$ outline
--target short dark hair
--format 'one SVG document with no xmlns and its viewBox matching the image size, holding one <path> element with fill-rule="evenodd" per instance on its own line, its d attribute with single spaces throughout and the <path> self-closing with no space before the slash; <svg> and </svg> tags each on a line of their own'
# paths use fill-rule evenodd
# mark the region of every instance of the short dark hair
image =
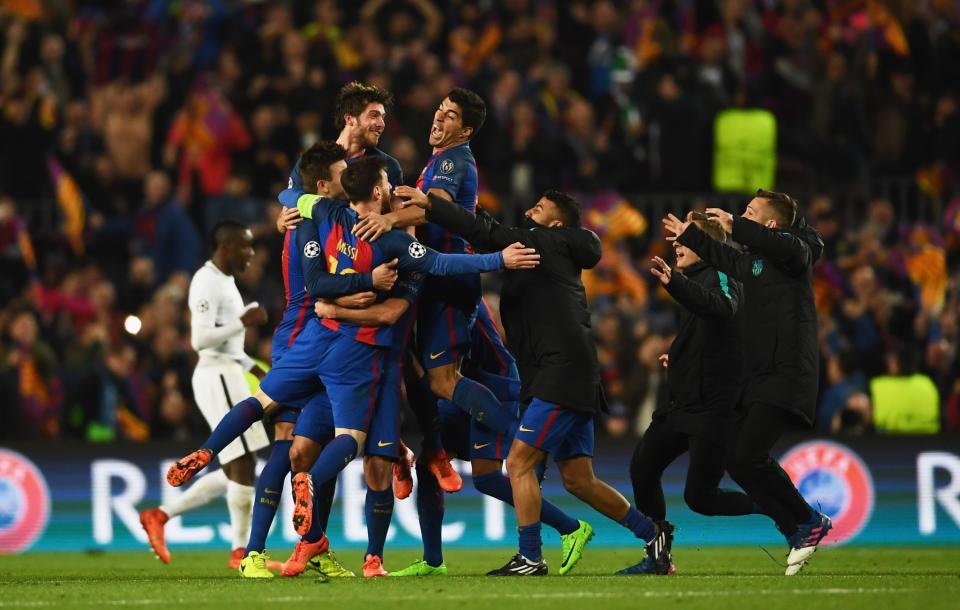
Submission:
<svg viewBox="0 0 960 610">
<path fill-rule="evenodd" d="M 335 126 L 338 132 L 344 128 L 345 124 L 344 115 L 360 116 L 370 103 L 379 103 L 384 105 L 385 109 L 389 109 L 392 105 L 394 100 L 393 95 L 388 91 L 382 88 L 353 81 L 342 87 L 339 92 L 335 104 Z"/>
<path fill-rule="evenodd" d="M 544 192 L 542 196 L 552 202 L 556 205 L 561 215 L 561 219 L 565 227 L 579 227 L 581 222 L 582 206 L 575 198 L 568 194 L 559 190 L 549 189 Z"/>
<path fill-rule="evenodd" d="M 346 149 L 336 142 L 327 140 L 320 140 L 311 145 L 302 155 L 300 159 L 299 172 L 303 187 L 305 191 L 312 194 L 316 193 L 316 184 L 318 180 L 330 180 L 332 176 L 329 167 L 338 161 L 346 159 L 347 155 Z"/>
<path fill-rule="evenodd" d="M 365 201 L 369 199 L 375 186 L 380 182 L 380 172 L 386 168 L 386 160 L 381 157 L 366 157 L 348 165 L 341 177 L 341 185 L 351 202 Z"/>
<path fill-rule="evenodd" d="M 452 102 L 457 104 L 461 110 L 462 123 L 464 127 L 471 127 L 473 130 L 471 138 L 478 132 L 484 122 L 486 114 L 486 106 L 484 101 L 478 94 L 471 90 L 463 88 L 456 88 L 448 93 L 447 98 Z"/>
<path fill-rule="evenodd" d="M 217 223 L 211 231 L 210 238 L 212 251 L 216 251 L 220 245 L 230 241 L 236 237 L 236 235 L 242 233 L 247 230 L 246 226 L 234 220 L 224 220 Z"/>
<path fill-rule="evenodd" d="M 775 192 L 762 189 L 758 189 L 755 196 L 766 200 L 772 211 L 778 224 L 782 228 L 787 228 L 792 227 L 796 219 L 798 206 L 796 201 L 790 196 L 785 193 Z"/>
</svg>

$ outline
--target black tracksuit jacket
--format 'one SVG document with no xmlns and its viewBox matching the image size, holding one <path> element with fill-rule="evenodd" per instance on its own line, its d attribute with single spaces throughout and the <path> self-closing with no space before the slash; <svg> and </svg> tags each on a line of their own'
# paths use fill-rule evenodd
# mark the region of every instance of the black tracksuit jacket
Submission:
<svg viewBox="0 0 960 610">
<path fill-rule="evenodd" d="M 812 280 L 813 266 L 823 252 L 823 243 L 818 233 L 800 220 L 795 226 L 785 230 L 773 230 L 741 217 L 734 217 L 732 239 L 747 249 L 742 252 L 712 239 L 692 223 L 678 239 L 680 243 L 692 249 L 708 264 L 743 283 L 744 354 L 744 382 L 739 402 L 744 408 L 759 403 L 776 406 L 796 415 L 810 426 L 814 422 L 819 372 L 818 323 L 814 302 Z"/>
<path fill-rule="evenodd" d="M 702 262 L 681 273 L 674 273 L 665 288 L 682 308 L 677 335 L 670 346 L 667 376 L 669 401 L 654 413 L 654 418 L 675 430 L 689 434 L 723 434 L 729 422 L 740 390 L 742 369 L 741 356 L 741 309 L 743 305 L 742 287 L 740 282 Z"/>
<path fill-rule="evenodd" d="M 593 232 L 582 228 L 508 227 L 500 224 L 481 209 L 475 215 L 442 198 L 430 195 L 431 204 L 427 219 L 465 238 L 475 249 L 488 252 L 501 250 L 516 241 L 533 248 L 541 255 L 539 267 L 529 270 L 508 270 L 504 272 L 500 309 L 509 348 L 516 358 L 522 383 L 521 400 L 526 402 L 535 397 L 571 410 L 593 414 L 606 409 L 595 345 L 590 334 L 590 316 L 580 272 L 595 266 L 601 258 L 601 243 Z"/>
</svg>

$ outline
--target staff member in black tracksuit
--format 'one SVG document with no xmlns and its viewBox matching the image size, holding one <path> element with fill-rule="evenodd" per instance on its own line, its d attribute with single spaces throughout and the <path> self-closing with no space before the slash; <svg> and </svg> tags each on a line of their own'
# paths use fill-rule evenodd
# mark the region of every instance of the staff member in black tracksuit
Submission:
<svg viewBox="0 0 960 610">
<path fill-rule="evenodd" d="M 667 355 L 669 402 L 653 413 L 653 421 L 638 444 L 631 460 L 630 472 L 637 508 L 655 520 L 666 519 L 666 508 L 661 479 L 667 466 L 686 451 L 690 454 L 684 498 L 690 508 L 704 515 L 743 515 L 757 512 L 751 498 L 742 492 L 720 489 L 719 484 L 724 474 L 724 456 L 741 378 L 741 333 L 742 287 L 740 283 L 702 261 L 692 250 L 674 241 L 676 273 L 660 257 L 655 257 L 652 272 L 682 308 L 679 329 Z M 694 220 L 699 229 L 720 243 L 726 240 L 726 234 L 716 221 Z M 649 574 L 652 566 L 646 561 L 621 571 L 625 574 Z"/>
<path fill-rule="evenodd" d="M 810 507 L 769 452 L 784 432 L 799 425 L 812 426 L 818 386 L 818 360 L 817 323 L 812 284 L 813 265 L 823 252 L 823 243 L 816 231 L 797 218 L 797 204 L 789 195 L 759 190 L 741 217 L 711 207 L 706 212 L 717 219 L 732 239 L 745 247 L 744 253 L 711 238 L 696 226 L 670 215 L 662 221 L 678 242 L 694 251 L 706 262 L 743 283 L 745 303 L 743 314 L 746 326 L 743 345 L 745 377 L 738 405 L 737 422 L 726 467 L 733 478 L 776 523 L 789 542 L 786 575 L 798 574 L 832 526 L 830 519 Z"/>
<path fill-rule="evenodd" d="M 463 208 L 434 195 L 427 196 L 412 188 L 398 187 L 395 194 L 426 210 L 426 219 L 464 237 L 474 248 L 484 252 L 503 242 L 521 242 L 540 254 L 540 265 L 532 272 L 505 272 L 501 297 L 501 313 L 510 350 L 516 355 L 522 385 L 521 400 L 528 402 L 506 460 L 518 522 L 520 552 L 501 568 L 488 574 L 502 576 L 546 575 L 548 567 L 542 557 L 540 532 L 541 492 L 534 468 L 552 454 L 567 490 L 647 543 L 646 554 L 656 570 L 665 573 L 669 567 L 673 525 L 666 522 L 655 523 L 636 509 L 619 492 L 596 477 L 593 470 L 594 418 L 605 406 L 596 351 L 590 337 L 590 315 L 581 278 L 582 270 L 594 267 L 602 257 L 598 236 L 580 226 L 581 207 L 575 199 L 560 191 L 547 191 L 526 213 L 526 228 L 503 226 L 480 209 L 475 216 Z M 592 529 L 566 548 L 559 573 L 563 574 L 592 535 Z"/>
</svg>

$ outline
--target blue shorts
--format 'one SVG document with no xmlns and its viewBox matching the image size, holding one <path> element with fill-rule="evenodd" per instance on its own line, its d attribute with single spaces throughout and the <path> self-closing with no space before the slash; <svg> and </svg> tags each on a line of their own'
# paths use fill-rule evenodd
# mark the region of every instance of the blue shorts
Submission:
<svg viewBox="0 0 960 610">
<path fill-rule="evenodd" d="M 399 357 L 390 360 L 384 371 L 382 387 L 365 444 L 364 453 L 368 455 L 384 457 L 392 460 L 399 457 L 400 433 L 400 413 L 402 396 L 403 364 L 404 354 Z"/>
<path fill-rule="evenodd" d="M 261 390 L 274 401 L 282 405 L 293 405 L 302 400 L 311 398 L 325 389 L 332 408 L 334 427 L 367 432 L 380 391 L 384 363 L 389 351 L 359 342 L 353 338 L 323 327 L 317 319 L 312 319 L 278 365 L 269 371 L 261 384 Z"/>
<path fill-rule="evenodd" d="M 594 452 L 594 420 L 593 415 L 566 409 L 560 406 L 534 398 L 523 414 L 516 438 L 553 456 L 558 461 L 580 456 L 592 457 Z"/>
<path fill-rule="evenodd" d="M 303 436 L 319 443 L 324 444 L 330 441 L 334 436 L 335 432 L 332 407 L 329 398 L 324 391 L 313 396 L 299 412 L 293 432 L 294 436 Z"/>
<path fill-rule="evenodd" d="M 462 459 L 477 459 L 504 460 L 509 450 L 511 439 L 505 434 L 495 432 L 472 419 L 470 415 L 446 400 L 439 400 L 438 405 L 438 411 L 440 419 L 442 443 L 445 451 Z"/>
<path fill-rule="evenodd" d="M 288 406 L 282 406 L 272 415 L 272 420 L 274 424 L 281 423 L 296 423 L 300 414 L 302 409 Z"/>
<path fill-rule="evenodd" d="M 421 360 L 425 369 L 431 369 L 457 362 L 469 353 L 471 342 L 471 333 L 476 317 L 476 310 L 466 311 L 441 302 L 432 301 L 420 303 L 418 307 L 418 341 Z"/>
<path fill-rule="evenodd" d="M 471 333 L 471 345 L 469 357 L 469 362 L 479 369 L 493 374 L 514 379 L 520 379 L 515 359 L 505 347 L 493 318 L 491 310 L 482 298 L 478 304 L 476 320 Z"/>
</svg>

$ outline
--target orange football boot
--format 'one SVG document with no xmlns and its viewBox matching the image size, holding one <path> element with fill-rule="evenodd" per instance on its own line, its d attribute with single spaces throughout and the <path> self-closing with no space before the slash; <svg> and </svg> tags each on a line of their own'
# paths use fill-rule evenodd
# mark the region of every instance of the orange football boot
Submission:
<svg viewBox="0 0 960 610">
<path fill-rule="evenodd" d="M 462 488 L 463 483 L 461 477 L 452 466 L 445 450 L 441 448 L 439 451 L 425 451 L 423 457 L 427 462 L 428 468 L 438 481 L 439 485 L 445 492 L 452 493 L 459 492 Z"/>
<path fill-rule="evenodd" d="M 309 561 L 314 557 L 325 553 L 329 548 L 329 541 L 326 535 L 323 535 L 319 541 L 312 543 L 304 541 L 298 541 L 292 554 L 287 561 L 282 564 L 281 575 L 285 577 L 289 577 L 298 576 L 304 572 Z"/>
<path fill-rule="evenodd" d="M 169 469 L 166 477 L 167 483 L 174 487 L 180 487 L 194 477 L 196 473 L 203 469 L 212 461 L 213 455 L 211 451 L 201 448 L 174 463 Z"/>
<path fill-rule="evenodd" d="M 413 487 L 413 483 L 411 471 L 415 458 L 414 452 L 401 441 L 400 446 L 402 454 L 398 461 L 393 466 L 393 484 L 395 497 L 399 500 L 406 499 L 412 493 Z"/>
<path fill-rule="evenodd" d="M 381 577 L 390 575 L 383 567 L 381 556 L 367 554 L 363 566 L 363 576 L 368 578 L 373 577 Z"/>
<path fill-rule="evenodd" d="M 301 536 L 305 536 L 309 531 L 312 525 L 313 501 L 313 487 L 312 478 L 309 473 L 305 472 L 295 473 L 293 480 L 294 510 L 292 519 L 296 532 Z"/>
<path fill-rule="evenodd" d="M 158 508 L 141 511 L 139 515 L 141 524 L 147 535 L 149 543 L 158 558 L 165 564 L 169 564 L 170 560 L 170 554 L 165 543 L 164 527 L 169 518 L 167 514 Z"/>
</svg>

